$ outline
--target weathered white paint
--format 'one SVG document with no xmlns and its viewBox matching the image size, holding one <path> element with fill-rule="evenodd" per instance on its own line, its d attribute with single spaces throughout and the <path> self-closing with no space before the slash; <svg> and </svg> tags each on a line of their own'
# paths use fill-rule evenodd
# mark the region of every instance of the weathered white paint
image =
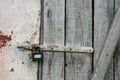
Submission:
<svg viewBox="0 0 120 80">
<path fill-rule="evenodd" d="M 7 42 L 4 46 L 0 48 L 0 80 L 37 80 L 37 64 L 36 62 L 32 62 L 29 56 L 30 51 L 21 51 L 17 48 L 17 44 L 20 43 L 33 43 L 37 44 L 39 41 L 39 35 L 40 17 L 40 0 L 0 0 L 0 31 L 4 33 L 4 35 L 11 35 L 11 39 L 13 40 Z M 1 38 L 0 40 L 1 42 Z"/>
</svg>

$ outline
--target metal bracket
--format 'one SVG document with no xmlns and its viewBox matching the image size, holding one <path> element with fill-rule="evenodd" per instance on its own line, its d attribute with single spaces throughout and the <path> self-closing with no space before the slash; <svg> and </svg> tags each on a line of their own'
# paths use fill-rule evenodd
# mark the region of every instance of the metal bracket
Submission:
<svg viewBox="0 0 120 80">
<path fill-rule="evenodd" d="M 93 48 L 91 47 L 84 47 L 70 46 L 65 46 L 51 45 L 41 45 L 34 44 L 30 45 L 20 45 L 16 47 L 18 48 L 32 51 L 32 57 L 33 61 L 36 61 L 43 60 L 43 52 L 61 52 L 74 53 L 89 53 L 89 54 L 93 53 Z"/>
<path fill-rule="evenodd" d="M 36 49 L 43 52 L 62 52 L 75 53 L 93 53 L 93 48 L 91 47 L 85 47 L 71 46 L 66 46 L 52 45 L 41 45 L 33 44 L 33 45 L 19 46 L 16 47 L 19 48 L 20 48 L 28 50 L 32 50 L 33 52 L 34 48 L 38 48 Z"/>
</svg>

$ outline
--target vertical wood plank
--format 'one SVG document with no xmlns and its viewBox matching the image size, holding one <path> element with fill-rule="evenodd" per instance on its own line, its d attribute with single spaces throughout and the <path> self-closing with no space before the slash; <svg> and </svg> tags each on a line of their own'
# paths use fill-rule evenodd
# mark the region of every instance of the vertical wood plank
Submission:
<svg viewBox="0 0 120 80">
<path fill-rule="evenodd" d="M 56 45 L 62 45 L 63 47 L 64 43 L 64 24 L 65 8 L 65 0 L 44 0 L 44 29 L 43 44 L 45 45 L 49 44 L 48 45 L 52 44 L 53 46 L 53 44 Z M 43 68 L 43 76 L 42 80 L 64 80 L 64 53 L 62 52 L 44 52 Z"/>
<path fill-rule="evenodd" d="M 17 48 L 17 45 L 22 43 L 25 44 L 29 43 L 33 44 L 34 43 L 38 44 L 39 42 L 39 35 L 40 17 L 40 0 L 0 0 L 0 80 L 37 80 L 37 64 L 36 62 L 32 62 L 29 56 L 29 54 L 32 52 L 26 51 L 22 51 Z"/>
<path fill-rule="evenodd" d="M 115 52 L 115 59 L 114 57 L 115 64 L 114 62 L 115 66 L 115 80 L 120 80 L 120 41 L 119 39 L 118 45 Z M 115 0 L 115 14 L 117 12 L 119 7 L 120 7 L 120 0 Z"/>
<path fill-rule="evenodd" d="M 89 47 L 87 46 L 91 47 L 92 45 L 92 0 L 66 0 L 66 45 L 73 46 L 84 46 Z M 66 61 L 65 65 L 66 64 L 65 68 L 66 72 L 65 80 L 89 80 L 90 78 L 90 77 L 92 70 L 92 61 L 91 63 L 92 58 L 90 54 L 78 53 L 66 53 Z"/>
<path fill-rule="evenodd" d="M 115 66 L 115 70 L 114 68 L 115 72 L 115 76 L 114 74 L 115 77 L 115 80 L 120 80 L 120 71 L 119 73 L 120 69 L 119 66 L 120 68 L 120 48 L 119 50 L 120 46 L 120 40 L 119 43 L 116 49 L 115 54 L 114 60 L 115 64 L 114 62 Z"/>
<path fill-rule="evenodd" d="M 115 76 L 114 74 L 115 80 L 120 80 L 120 71 L 119 73 L 120 69 L 119 66 L 120 68 L 120 48 L 119 50 L 120 46 L 120 40 L 119 43 L 116 49 L 115 54 L 114 60 L 115 64 L 114 62 L 115 66 L 115 70 L 114 68 L 115 72 Z"/>
<path fill-rule="evenodd" d="M 114 0 L 94 0 L 94 47 L 95 51 L 94 56 L 94 66 L 96 66 L 97 61 L 98 61 L 102 50 L 108 33 L 110 27 L 109 27 L 113 18 L 114 14 Z M 112 60 L 109 66 L 109 68 L 106 74 L 105 80 L 113 80 L 113 62 Z"/>
</svg>

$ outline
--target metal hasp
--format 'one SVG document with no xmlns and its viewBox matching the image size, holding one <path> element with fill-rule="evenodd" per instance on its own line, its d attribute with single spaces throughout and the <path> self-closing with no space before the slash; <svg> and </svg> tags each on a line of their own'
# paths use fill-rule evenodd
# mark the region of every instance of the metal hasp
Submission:
<svg viewBox="0 0 120 80">
<path fill-rule="evenodd" d="M 32 51 L 32 60 L 35 61 L 42 61 L 43 59 L 43 52 L 63 52 L 76 53 L 86 53 L 90 54 L 93 53 L 93 48 L 91 47 L 83 47 L 69 46 L 65 46 L 51 45 L 40 45 L 34 44 L 32 45 L 21 45 L 17 46 L 17 48 L 24 49 L 24 50 L 28 50 Z"/>
<path fill-rule="evenodd" d="M 20 48 L 28 50 L 32 50 L 33 52 L 34 48 L 39 48 L 37 50 L 44 52 L 63 52 L 76 53 L 89 53 L 89 54 L 93 53 L 93 48 L 91 47 L 85 47 L 71 46 L 66 46 L 52 45 L 38 45 L 34 44 L 32 45 L 18 46 L 16 47 L 19 48 Z"/>
</svg>

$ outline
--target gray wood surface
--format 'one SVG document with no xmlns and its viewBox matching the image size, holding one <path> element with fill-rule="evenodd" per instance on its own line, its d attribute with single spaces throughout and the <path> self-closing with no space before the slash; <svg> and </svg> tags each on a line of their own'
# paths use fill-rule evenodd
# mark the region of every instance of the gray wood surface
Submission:
<svg viewBox="0 0 120 80">
<path fill-rule="evenodd" d="M 114 57 L 115 64 L 114 62 L 115 66 L 115 70 L 114 68 L 115 72 L 115 80 L 120 80 L 120 38 L 115 52 L 115 59 Z M 115 0 L 115 14 L 117 12 L 119 7 L 120 7 L 120 0 Z"/>
<path fill-rule="evenodd" d="M 107 72 L 108 67 L 112 57 L 113 57 L 114 51 L 119 40 L 120 34 L 120 21 L 119 23 L 120 19 L 120 8 L 115 16 L 113 23 L 112 21 L 111 29 L 110 30 L 107 38 L 103 49 L 99 60 L 97 64 L 96 63 L 96 68 L 94 72 L 92 80 L 103 80 L 106 72 Z"/>
<path fill-rule="evenodd" d="M 112 21 L 114 14 L 114 0 L 94 0 L 94 47 L 95 51 L 94 56 L 94 66 L 96 66 L 97 61 L 98 61 L 102 50 L 105 42 L 106 40 L 107 35 L 110 27 L 109 27 Z M 107 72 L 109 73 L 106 73 L 105 80 L 113 80 L 113 61 L 110 62 L 112 63 L 110 63 L 108 71 Z"/>
<path fill-rule="evenodd" d="M 44 0 L 44 25 L 43 38 L 44 36 L 43 41 L 43 45 L 59 45 L 64 46 L 64 24 L 65 8 L 65 0 Z M 52 53 L 54 52 L 44 52 L 43 68 L 42 80 L 64 80 L 64 53 L 56 52 Z"/>
<path fill-rule="evenodd" d="M 66 0 L 66 45 L 69 46 L 84 46 L 89 47 L 87 46 L 91 47 L 92 45 L 92 0 Z M 65 80 L 89 80 L 91 74 L 92 66 L 91 66 L 92 64 L 91 60 L 92 60 L 91 56 L 93 55 L 87 54 L 81 53 L 83 54 L 77 53 L 66 53 L 65 70 L 66 74 L 65 76 Z"/>
<path fill-rule="evenodd" d="M 114 62 L 116 62 L 114 64 L 115 65 L 114 70 L 115 70 L 115 80 L 120 80 L 120 41 L 119 41 L 119 44 L 117 46 L 115 52 Z M 120 39 L 119 39 L 120 40 Z"/>
</svg>

